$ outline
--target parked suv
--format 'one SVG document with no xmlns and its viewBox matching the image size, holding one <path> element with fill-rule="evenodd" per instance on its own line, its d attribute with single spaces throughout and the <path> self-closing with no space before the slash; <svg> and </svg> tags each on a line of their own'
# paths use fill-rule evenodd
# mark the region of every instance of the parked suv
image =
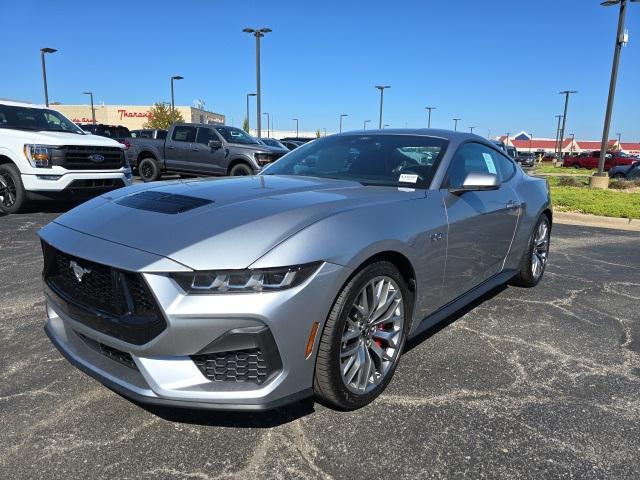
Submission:
<svg viewBox="0 0 640 480">
<path fill-rule="evenodd" d="M 90 124 L 79 124 L 80 128 L 86 132 L 105 137 L 111 138 L 116 140 L 121 141 L 127 138 L 131 137 L 131 133 L 128 128 L 120 125 Z"/>
<path fill-rule="evenodd" d="M 123 145 L 114 140 L 86 133 L 62 114 L 54 110 L 28 103 L 0 100 L 0 213 L 17 213 L 28 200 L 36 200 L 66 197 L 72 199 L 85 198 L 131 184 L 131 170 L 126 162 Z"/>
<path fill-rule="evenodd" d="M 535 162 L 535 153 L 533 152 L 519 152 L 517 157 L 516 158 L 516 162 L 523 166 L 529 167 L 533 167 Z"/>
<path fill-rule="evenodd" d="M 166 172 L 205 175 L 231 176 L 252 175 L 259 172 L 263 167 L 284 155 L 286 150 L 278 149 L 265 145 L 239 128 L 224 126 L 197 124 L 174 124 L 170 129 L 165 140 L 138 138 L 129 138 L 130 146 L 127 154 L 131 164 L 137 167 L 138 173 L 144 181 L 154 181 L 159 179 L 162 173 Z"/>
</svg>

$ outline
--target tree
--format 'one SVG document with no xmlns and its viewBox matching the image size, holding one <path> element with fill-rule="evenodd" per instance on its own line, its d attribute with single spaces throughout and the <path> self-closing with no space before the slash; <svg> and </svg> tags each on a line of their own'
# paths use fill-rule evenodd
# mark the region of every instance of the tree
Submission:
<svg viewBox="0 0 640 480">
<path fill-rule="evenodd" d="M 250 134 L 249 120 L 245 116 L 243 123 L 243 130 L 248 133 Z"/>
<path fill-rule="evenodd" d="M 153 105 L 149 112 L 148 121 L 144 124 L 143 128 L 167 129 L 174 123 L 184 123 L 184 119 L 179 111 L 177 110 L 172 111 L 170 106 L 165 103 L 159 102 Z"/>
<path fill-rule="evenodd" d="M 316 138 L 320 138 L 321 136 L 321 134 L 320 129 L 317 129 L 316 132 Z"/>
</svg>

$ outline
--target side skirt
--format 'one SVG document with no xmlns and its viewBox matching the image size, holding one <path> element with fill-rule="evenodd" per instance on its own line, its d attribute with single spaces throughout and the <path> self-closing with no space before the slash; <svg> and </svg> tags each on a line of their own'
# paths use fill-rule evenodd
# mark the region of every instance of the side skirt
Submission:
<svg viewBox="0 0 640 480">
<path fill-rule="evenodd" d="M 476 287 L 447 304 L 435 312 L 424 318 L 410 334 L 408 338 L 412 338 L 422 333 L 453 314 L 467 305 L 496 287 L 508 282 L 517 272 L 513 270 L 508 270 L 497 274 L 491 277 Z"/>
</svg>

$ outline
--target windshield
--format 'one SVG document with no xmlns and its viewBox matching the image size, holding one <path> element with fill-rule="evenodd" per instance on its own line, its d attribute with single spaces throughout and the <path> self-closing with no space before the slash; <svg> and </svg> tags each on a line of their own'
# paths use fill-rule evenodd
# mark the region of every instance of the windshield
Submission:
<svg viewBox="0 0 640 480">
<path fill-rule="evenodd" d="M 220 127 L 215 127 L 216 129 L 223 137 L 228 143 L 245 144 L 252 145 L 259 144 L 258 140 L 248 134 L 243 130 L 233 127 L 224 126 Z"/>
<path fill-rule="evenodd" d="M 287 149 L 282 143 L 277 140 L 273 139 L 267 139 L 269 138 L 265 139 L 261 139 L 261 140 L 265 145 L 269 146 L 283 149 Z"/>
<path fill-rule="evenodd" d="M 6 128 L 22 130 L 65 132 L 79 134 L 85 134 L 82 130 L 59 112 L 53 110 L 0 104 L 0 128 Z"/>
<path fill-rule="evenodd" d="M 350 180 L 369 185 L 397 186 L 427 188 L 447 145 L 447 141 L 440 138 L 412 135 L 340 135 L 320 139 L 297 148 L 271 165 L 263 171 L 263 175 L 295 175 Z"/>
</svg>

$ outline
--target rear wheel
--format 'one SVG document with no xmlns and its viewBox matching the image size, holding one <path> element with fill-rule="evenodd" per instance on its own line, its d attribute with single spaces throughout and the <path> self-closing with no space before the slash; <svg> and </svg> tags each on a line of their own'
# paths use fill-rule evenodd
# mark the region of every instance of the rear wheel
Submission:
<svg viewBox="0 0 640 480">
<path fill-rule="evenodd" d="M 574 163 L 573 166 L 573 168 L 578 169 L 582 168 L 581 167 L 580 164 L 576 163 Z"/>
<path fill-rule="evenodd" d="M 229 171 L 229 176 L 248 176 L 253 175 L 253 170 L 248 164 L 244 163 L 238 163 L 233 165 Z"/>
<path fill-rule="evenodd" d="M 518 286 L 527 287 L 532 287 L 538 284 L 542 277 L 547 264 L 550 240 L 550 224 L 548 216 L 543 214 L 539 219 L 532 233 L 526 250 L 523 256 L 518 274 L 512 279 L 511 283 Z"/>
<path fill-rule="evenodd" d="M 154 158 L 150 157 L 146 157 L 141 159 L 138 165 L 138 172 L 140 176 L 144 182 L 150 182 L 158 180 L 160 177 L 160 171 L 159 166 L 157 162 Z"/>
<path fill-rule="evenodd" d="M 395 266 L 384 260 L 367 266 L 352 278 L 339 294 L 329 315 L 319 343 L 314 380 L 314 392 L 324 401 L 338 408 L 348 410 L 359 408 L 369 403 L 382 393 L 390 381 L 397 366 L 406 338 L 409 326 L 411 309 L 409 303 L 410 296 L 406 282 Z"/>
<path fill-rule="evenodd" d="M 618 179 L 625 179 L 625 175 L 624 174 L 619 172 L 620 173 L 615 173 L 613 176 L 613 178 Z"/>
<path fill-rule="evenodd" d="M 24 206 L 26 202 L 26 195 L 19 171 L 13 164 L 8 163 L 0 165 L 0 212 L 11 214 L 19 212 Z"/>
</svg>

